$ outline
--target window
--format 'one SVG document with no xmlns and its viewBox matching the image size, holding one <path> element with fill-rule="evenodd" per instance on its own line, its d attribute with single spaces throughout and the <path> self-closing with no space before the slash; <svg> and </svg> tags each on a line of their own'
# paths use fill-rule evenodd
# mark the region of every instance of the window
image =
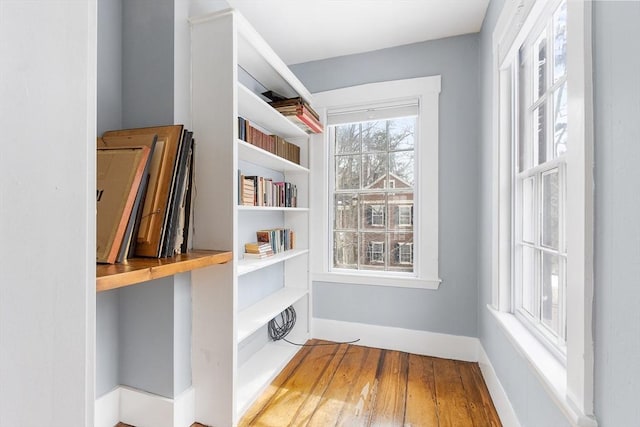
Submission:
<svg viewBox="0 0 640 427">
<path fill-rule="evenodd" d="M 312 230 L 312 238 L 321 257 L 313 257 L 312 266 L 314 280 L 375 285 L 417 287 L 434 289 L 438 288 L 438 194 L 438 102 L 440 87 L 440 76 L 370 84 L 314 94 L 314 105 L 325 122 L 325 134 L 311 137 L 323 141 L 311 142 L 312 168 L 312 187 L 327 190 L 314 193 L 312 204 L 323 209 L 312 209 L 311 221 L 323 225 Z"/>
<path fill-rule="evenodd" d="M 567 105 L 566 46 L 567 29 L 566 22 L 566 2 L 562 2 L 551 16 L 544 21 L 542 28 L 521 45 L 515 63 L 514 92 L 517 96 L 514 110 L 518 119 L 513 146 L 515 163 L 512 168 L 514 172 L 513 198 L 516 202 L 514 209 L 514 252 L 513 260 L 515 305 L 514 310 L 530 327 L 535 328 L 562 358 L 566 352 L 566 237 L 564 216 L 566 199 Z"/>
<path fill-rule="evenodd" d="M 397 214 L 398 221 L 398 225 L 402 227 L 410 227 L 413 221 L 412 212 L 412 205 L 404 205 L 402 206 L 398 206 L 398 216 Z"/>
<path fill-rule="evenodd" d="M 368 260 L 370 264 L 383 264 L 385 261 L 384 246 L 384 242 L 369 242 L 368 245 L 369 250 L 368 253 Z"/>
<path fill-rule="evenodd" d="M 346 249 L 354 252 L 355 263 L 349 265 L 334 256 L 333 269 L 400 271 L 413 273 L 413 264 L 401 266 L 384 257 L 384 247 L 395 247 L 400 242 L 413 242 L 411 211 L 414 192 L 416 117 L 401 117 L 392 119 L 340 124 L 328 127 L 329 140 L 333 147 L 335 169 L 333 186 L 333 212 L 334 222 L 332 231 L 334 254 L 342 254 Z M 346 205 L 352 211 L 351 220 L 345 223 L 342 219 Z M 389 180 L 395 182 L 393 188 L 388 185 Z"/>
<path fill-rule="evenodd" d="M 381 227 L 385 225 L 384 219 L 385 215 L 384 216 L 384 211 L 385 205 L 372 205 L 370 209 L 370 225 L 375 226 L 379 226 Z"/>
<path fill-rule="evenodd" d="M 401 264 L 413 264 L 413 243 L 398 243 L 398 262 Z"/>
<path fill-rule="evenodd" d="M 492 313 L 550 391 L 551 396 L 573 424 L 596 425 L 593 416 L 593 344 L 591 340 L 592 268 L 593 211 L 592 168 L 593 158 L 590 41 L 591 3 L 564 0 L 522 1 L 505 4 L 494 33 L 495 93 L 494 114 L 497 124 L 493 189 L 494 194 L 493 277 Z"/>
</svg>

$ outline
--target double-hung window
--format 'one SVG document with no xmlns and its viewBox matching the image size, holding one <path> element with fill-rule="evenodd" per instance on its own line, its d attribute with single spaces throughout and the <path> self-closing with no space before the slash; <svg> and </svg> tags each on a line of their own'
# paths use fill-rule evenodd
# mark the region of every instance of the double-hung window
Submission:
<svg viewBox="0 0 640 427">
<path fill-rule="evenodd" d="M 551 392 L 551 396 L 573 424 L 593 425 L 593 350 L 591 335 L 593 207 L 592 170 L 593 159 L 590 38 L 591 2 L 566 0 L 522 0 L 505 4 L 493 35 L 496 134 L 494 180 L 493 284 L 492 313 Z"/>
<path fill-rule="evenodd" d="M 439 284 L 437 267 L 438 253 L 437 204 L 438 172 L 438 102 L 440 87 L 440 76 L 370 84 L 314 94 L 314 104 L 325 122 L 325 133 L 312 142 L 312 187 L 326 191 L 315 193 L 313 209 L 311 221 L 323 225 L 313 229 L 314 248 L 323 255 L 312 260 L 315 280 L 395 286 L 437 288 Z"/>
<path fill-rule="evenodd" d="M 566 159 L 568 131 L 567 127 L 566 24 L 566 2 L 562 2 L 543 24 L 540 30 L 533 32 L 519 49 L 514 68 L 517 98 L 514 110 L 518 118 L 514 141 L 514 193 L 515 199 L 514 214 L 514 253 L 513 257 L 515 292 L 515 312 L 529 325 L 542 335 L 563 358 L 566 351 L 566 235 L 565 231 L 566 181 Z"/>
</svg>

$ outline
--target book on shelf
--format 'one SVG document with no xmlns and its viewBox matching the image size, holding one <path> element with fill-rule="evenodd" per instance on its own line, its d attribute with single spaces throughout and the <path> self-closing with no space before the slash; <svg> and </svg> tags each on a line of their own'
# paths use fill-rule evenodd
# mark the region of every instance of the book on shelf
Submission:
<svg viewBox="0 0 640 427">
<path fill-rule="evenodd" d="M 272 247 L 269 243 L 263 242 L 251 242 L 245 244 L 245 252 L 247 253 L 266 254 L 273 253 Z"/>
<path fill-rule="evenodd" d="M 286 228 L 276 228 L 272 229 L 257 230 L 256 234 L 257 241 L 260 243 L 268 243 L 271 247 L 274 253 L 279 253 L 296 248 L 295 247 L 295 234 L 293 230 Z"/>
<path fill-rule="evenodd" d="M 301 98 L 292 98 L 284 100 L 271 102 L 271 106 L 298 126 L 304 131 L 308 133 L 319 133 L 323 132 L 323 127 L 320 122 L 318 113 L 305 101 Z"/>
<path fill-rule="evenodd" d="M 178 241 L 180 248 L 178 253 L 187 253 L 191 243 L 192 235 L 191 227 L 193 222 L 193 203 L 192 203 L 194 183 L 194 167 L 195 145 L 195 140 L 193 140 L 191 146 L 187 167 L 188 168 L 187 175 L 185 182 L 186 189 L 181 208 L 180 226 L 182 234 Z"/>
<path fill-rule="evenodd" d="M 238 138 L 248 143 L 296 164 L 300 164 L 300 147 L 276 135 L 270 135 L 249 123 L 249 121 L 242 117 L 238 117 Z"/>
<path fill-rule="evenodd" d="M 162 243 L 161 256 L 166 257 L 172 256 L 179 250 L 176 246 L 177 235 L 183 232 L 178 227 L 181 209 L 183 205 L 183 201 L 186 185 L 185 181 L 190 152 L 193 141 L 193 133 L 185 129 L 179 144 L 178 155 L 174 167 L 171 190 L 170 190 L 167 220 Z"/>
<path fill-rule="evenodd" d="M 239 192 L 239 204 L 243 206 L 282 207 L 297 207 L 297 188 L 295 184 L 288 182 L 275 182 L 271 179 L 255 175 L 253 176 L 246 176 L 239 173 L 239 180 L 238 184 Z"/>
<path fill-rule="evenodd" d="M 162 237 L 168 221 L 168 209 L 175 165 L 178 157 L 183 130 L 183 125 L 164 126 L 106 131 L 99 141 L 98 147 L 127 147 L 143 145 L 141 141 L 148 135 L 158 135 L 149 171 L 149 182 L 137 235 L 135 250 L 135 256 L 152 257 L 161 257 Z"/>
<path fill-rule="evenodd" d="M 147 175 L 146 190 L 141 197 L 141 211 L 136 216 L 137 221 L 133 224 L 137 232 L 126 257 L 136 256 L 149 257 L 168 257 L 178 253 L 186 252 L 190 244 L 190 230 L 193 190 L 193 162 L 194 145 L 193 134 L 181 125 L 165 126 L 107 131 L 98 140 L 98 148 L 117 147 L 153 146 Z M 151 143 L 153 137 L 155 142 Z"/>
<path fill-rule="evenodd" d="M 245 252 L 243 255 L 245 259 L 263 259 L 268 258 L 273 256 L 274 254 L 273 252 L 269 253 L 251 253 Z"/>
<path fill-rule="evenodd" d="M 140 147 L 116 148 L 97 148 L 96 158 L 97 178 L 96 229 L 96 261 L 100 263 L 107 263 L 112 264 L 116 262 L 123 244 L 127 245 L 125 238 L 136 200 L 140 198 L 140 187 L 147 167 L 151 149 L 145 145 Z"/>
</svg>

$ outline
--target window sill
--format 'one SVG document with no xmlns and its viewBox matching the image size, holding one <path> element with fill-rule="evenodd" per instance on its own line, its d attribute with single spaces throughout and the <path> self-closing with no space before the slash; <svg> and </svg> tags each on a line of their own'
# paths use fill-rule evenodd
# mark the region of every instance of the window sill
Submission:
<svg viewBox="0 0 640 427">
<path fill-rule="evenodd" d="M 572 425 L 582 427 L 597 427 L 597 422 L 592 418 L 578 411 L 567 398 L 566 388 L 567 380 L 567 373 L 566 369 L 543 344 L 538 341 L 531 333 L 513 314 L 499 311 L 487 304 L 487 309 L 496 319 L 498 323 L 516 349 L 526 360 L 542 383 L 546 391 Z"/>
<path fill-rule="evenodd" d="M 411 277 L 385 276 L 359 273 L 358 274 L 338 273 L 318 273 L 312 274 L 312 280 L 315 281 L 354 284 L 395 287 L 414 288 L 436 290 L 440 287 L 441 279 L 426 279 Z"/>
</svg>

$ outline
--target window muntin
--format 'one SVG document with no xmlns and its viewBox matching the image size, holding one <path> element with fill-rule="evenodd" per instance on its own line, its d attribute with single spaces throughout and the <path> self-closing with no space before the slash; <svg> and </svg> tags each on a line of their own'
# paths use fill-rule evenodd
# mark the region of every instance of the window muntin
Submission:
<svg viewBox="0 0 640 427">
<path fill-rule="evenodd" d="M 374 270 L 413 273 L 413 248 L 410 256 L 404 255 L 404 262 L 400 262 L 399 251 L 400 244 L 413 243 L 413 197 L 415 189 L 415 145 L 416 117 L 398 117 L 381 120 L 339 124 L 328 128 L 334 145 L 333 220 L 333 269 L 360 270 Z M 391 253 L 385 249 L 390 247 Z"/>
<path fill-rule="evenodd" d="M 515 223 L 513 265 L 516 301 L 514 310 L 525 323 L 535 330 L 554 348 L 562 355 L 566 350 L 566 251 L 564 214 L 566 202 L 567 101 L 566 76 L 566 3 L 563 2 L 541 30 L 521 46 L 517 60 L 518 74 L 514 80 L 518 87 L 512 92 L 518 95 L 514 102 L 518 125 L 514 147 L 517 164 L 514 175 Z M 549 52 L 554 52 L 550 59 Z"/>
</svg>

